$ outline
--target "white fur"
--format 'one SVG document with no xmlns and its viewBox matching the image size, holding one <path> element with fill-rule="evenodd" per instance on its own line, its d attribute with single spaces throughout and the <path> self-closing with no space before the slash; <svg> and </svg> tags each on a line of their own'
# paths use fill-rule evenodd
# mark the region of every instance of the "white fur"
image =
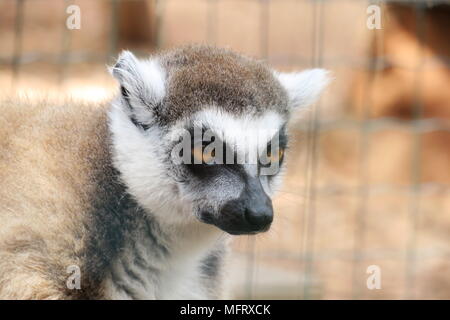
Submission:
<svg viewBox="0 0 450 320">
<path fill-rule="evenodd" d="M 133 109 L 133 113 L 139 122 L 150 125 L 152 123 L 153 115 L 150 108 L 160 102 L 164 97 L 166 93 L 165 84 L 166 75 L 157 58 L 152 58 L 145 60 L 138 60 L 130 51 L 123 51 L 120 55 L 116 64 L 113 68 L 110 68 L 110 72 L 118 79 L 120 83 L 130 94 L 129 98 Z M 125 111 L 130 114 L 129 110 Z"/>
<path fill-rule="evenodd" d="M 168 171 L 158 153 L 162 139 L 156 126 L 144 132 L 136 127 L 129 119 L 120 100 L 116 100 L 113 104 L 110 114 L 110 128 L 113 139 L 113 158 L 115 166 L 120 170 L 122 178 L 127 186 L 130 193 L 142 207 L 152 213 L 166 233 L 170 236 L 171 243 L 167 244 L 172 250 L 168 260 L 152 256 L 151 248 L 140 248 L 149 250 L 143 254 L 149 261 L 149 265 L 159 270 L 157 279 L 155 279 L 153 271 L 142 269 L 133 264 L 133 254 L 131 250 L 124 250 L 122 256 L 115 262 L 113 272 L 142 299 L 202 299 L 209 298 L 203 286 L 198 285 L 201 280 L 200 268 L 201 260 L 215 247 L 219 237 L 223 236 L 223 232 L 215 227 L 198 222 L 192 213 L 189 204 L 183 202 L 178 195 L 172 179 L 167 175 Z M 107 295 L 114 299 L 129 299 L 126 293 L 120 290 L 109 276 L 104 285 Z M 126 272 L 121 271 L 123 260 L 137 273 L 148 279 L 149 283 L 139 283 L 128 277 Z M 138 239 L 135 245 L 138 249 L 143 246 Z"/>
<path fill-rule="evenodd" d="M 292 108 L 297 107 L 306 107 L 316 102 L 325 88 L 326 88 L 331 79 L 328 71 L 323 69 L 310 69 L 299 72 L 283 73 L 275 72 L 275 75 L 288 93 L 290 104 Z"/>
<path fill-rule="evenodd" d="M 167 174 L 167 170 L 164 164 L 164 159 L 158 157 L 159 146 L 157 142 L 161 141 L 161 137 L 157 127 L 153 127 L 146 131 L 145 134 L 132 123 L 117 100 L 110 111 L 110 127 L 113 138 L 113 156 L 114 164 L 121 173 L 121 177 L 127 186 L 129 191 L 144 208 L 151 211 L 157 215 L 159 214 L 164 215 L 164 219 L 173 222 L 170 216 L 165 215 L 166 212 L 178 212 L 183 211 L 176 199 L 176 195 L 174 195 L 173 183 Z"/>
<path fill-rule="evenodd" d="M 109 116 L 113 142 L 113 161 L 130 193 L 142 207 L 151 212 L 170 237 L 171 243 L 166 245 L 171 248 L 171 255 L 166 259 L 152 255 L 152 248 L 145 248 L 145 241 L 137 239 L 134 247 L 140 250 L 152 269 L 143 269 L 133 263 L 134 258 L 132 249 L 123 250 L 121 255 L 113 265 L 114 278 L 109 276 L 104 283 L 105 293 L 113 299 L 131 299 L 113 280 L 118 278 L 121 283 L 126 285 L 137 297 L 144 299 L 202 299 L 209 298 L 206 286 L 198 285 L 203 276 L 200 271 L 201 261 L 219 242 L 230 237 L 217 228 L 197 221 L 188 202 L 179 195 L 160 152 L 164 149 L 164 138 L 156 125 L 144 131 L 135 126 L 131 121 L 125 111 L 127 107 L 120 98 L 113 103 Z M 279 130 L 285 121 L 280 114 L 271 112 L 258 116 L 237 117 L 213 107 L 193 115 L 194 122 L 200 122 L 211 128 L 218 128 L 217 134 L 221 134 L 220 138 L 226 141 L 239 141 L 239 137 L 249 134 L 262 137 L 253 147 L 259 148 L 267 143 L 274 131 Z M 134 281 L 123 269 L 123 262 L 136 273 L 149 281 L 143 282 Z M 266 192 L 271 193 L 266 178 L 262 178 Z M 158 270 L 158 275 L 155 279 L 154 268 Z"/>
<path fill-rule="evenodd" d="M 271 133 L 278 131 L 285 122 L 283 118 L 280 114 L 273 111 L 269 111 L 261 115 L 249 115 L 237 116 L 231 113 L 215 108 L 208 108 L 197 113 L 193 116 L 194 122 L 196 125 L 204 124 L 207 128 L 211 128 L 223 141 L 227 142 L 240 144 L 243 137 L 258 137 L 251 142 L 257 143 L 258 147 L 266 145 Z"/>
<path fill-rule="evenodd" d="M 260 115 L 248 115 L 238 116 L 215 107 L 208 107 L 196 113 L 189 119 L 182 120 L 173 126 L 172 131 L 175 137 L 177 131 L 186 127 L 186 121 L 192 121 L 198 127 L 205 127 L 213 131 L 216 136 L 222 141 L 230 145 L 237 145 L 236 151 L 247 154 L 249 152 L 258 151 L 255 154 L 262 152 L 271 138 L 278 132 L 286 120 L 278 112 L 270 111 Z"/>
<path fill-rule="evenodd" d="M 210 253 L 220 241 L 228 241 L 230 236 L 222 237 L 215 227 L 208 225 L 199 226 L 201 228 L 181 229 L 175 228 L 172 233 L 171 253 L 166 259 L 152 254 L 152 249 L 145 246 L 145 239 L 138 239 L 132 246 L 140 251 L 140 257 L 145 260 L 149 267 L 145 269 L 134 263 L 135 259 L 131 248 L 122 251 L 121 255 L 112 266 L 115 277 L 107 276 L 104 286 L 106 295 L 112 299 L 127 300 L 133 298 L 128 295 L 115 280 L 126 286 L 128 290 L 134 293 L 134 298 L 142 299 L 161 299 L 165 300 L 180 299 L 208 299 L 212 298 L 207 286 L 202 285 L 203 277 L 200 266 L 205 256 Z M 128 275 L 123 266 L 124 262 L 137 276 L 145 281 L 137 281 Z"/>
</svg>

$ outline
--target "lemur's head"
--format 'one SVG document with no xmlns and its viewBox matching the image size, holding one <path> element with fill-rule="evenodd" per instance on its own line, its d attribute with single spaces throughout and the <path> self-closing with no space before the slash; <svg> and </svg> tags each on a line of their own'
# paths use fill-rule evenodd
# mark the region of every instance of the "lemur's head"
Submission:
<svg viewBox="0 0 450 320">
<path fill-rule="evenodd" d="M 110 115 L 114 146 L 114 160 L 129 191 L 142 206 L 169 223 L 190 223 L 198 221 L 214 225 L 231 234 L 249 234 L 268 230 L 273 218 L 273 212 L 271 198 L 280 176 L 279 172 L 284 162 L 284 153 L 287 143 L 287 124 L 292 115 L 300 108 L 311 104 L 317 99 L 328 82 L 327 71 L 316 69 L 293 73 L 279 73 L 259 62 L 223 49 L 201 46 L 190 46 L 139 61 L 131 52 L 124 51 L 111 71 L 120 84 L 120 95 L 115 101 Z"/>
</svg>

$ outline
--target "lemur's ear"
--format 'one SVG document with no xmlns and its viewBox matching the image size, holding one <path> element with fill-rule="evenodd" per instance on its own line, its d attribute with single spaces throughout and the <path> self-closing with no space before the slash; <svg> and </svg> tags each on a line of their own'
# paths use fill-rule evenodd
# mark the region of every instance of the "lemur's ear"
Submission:
<svg viewBox="0 0 450 320">
<path fill-rule="evenodd" d="M 282 73 L 275 72 L 278 79 L 287 92 L 289 97 L 289 103 L 291 108 L 304 107 L 312 104 L 317 101 L 323 91 L 329 83 L 331 78 L 329 71 L 322 69 L 311 69 L 300 72 Z"/>
<path fill-rule="evenodd" d="M 164 98 L 165 92 L 165 75 L 164 71 L 157 61 L 153 59 L 147 60 L 138 60 L 130 51 L 123 51 L 120 55 L 115 65 L 110 70 L 111 74 L 119 81 L 122 98 L 129 110 L 126 110 L 133 121 L 142 124 L 150 124 L 153 116 L 153 109 Z"/>
</svg>

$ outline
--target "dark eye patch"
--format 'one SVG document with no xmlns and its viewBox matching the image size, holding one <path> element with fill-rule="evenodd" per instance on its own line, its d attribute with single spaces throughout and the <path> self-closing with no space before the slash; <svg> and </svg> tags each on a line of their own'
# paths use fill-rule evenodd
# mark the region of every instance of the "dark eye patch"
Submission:
<svg viewBox="0 0 450 320">
<path fill-rule="evenodd" d="M 230 148 L 224 141 L 218 141 L 222 147 L 222 163 L 194 163 L 194 158 L 191 150 L 191 163 L 186 165 L 189 170 L 194 174 L 202 178 L 217 175 L 225 171 L 243 172 L 244 170 L 242 165 L 238 163 L 237 154 L 234 149 Z M 191 137 L 191 142 L 192 148 L 201 147 L 203 152 L 205 147 L 216 141 L 218 135 L 212 135 L 210 141 L 204 141 L 205 132 L 209 129 L 203 127 L 201 130 L 201 136 L 200 136 L 198 127 L 195 131 L 193 127 L 189 130 Z M 279 160 L 280 167 L 284 159 L 284 151 L 287 146 L 287 136 L 285 130 L 285 126 L 283 126 L 275 136 L 278 135 L 279 139 L 275 145 L 272 145 L 272 140 L 268 141 L 267 150 L 269 152 L 278 152 L 278 150 L 283 150 Z M 262 165 L 261 161 L 258 161 L 258 171 L 261 166 L 270 166 L 270 162 Z M 232 159 L 232 163 L 227 163 L 228 158 Z M 198 136 L 194 136 L 196 132 Z"/>
<path fill-rule="evenodd" d="M 285 130 L 285 126 L 283 126 L 277 133 L 277 134 L 273 137 L 278 136 L 278 142 L 277 140 L 275 144 L 272 143 L 273 138 L 269 141 L 266 147 L 266 150 L 260 156 L 260 158 L 264 158 L 264 163 L 262 163 L 262 161 L 259 162 L 261 166 L 270 166 L 270 162 L 269 161 L 273 153 L 281 153 L 278 160 L 281 166 L 284 158 L 284 152 L 287 147 L 287 136 Z"/>
<path fill-rule="evenodd" d="M 210 141 L 205 141 L 203 138 L 208 128 L 202 128 L 201 131 L 202 132 L 201 136 L 198 134 L 199 130 L 197 127 L 197 136 L 195 136 L 195 131 L 193 127 L 189 131 L 191 135 L 191 144 L 192 148 L 201 147 L 203 152 L 205 147 L 217 141 L 222 146 L 221 155 L 216 153 L 214 156 L 221 156 L 222 160 L 222 163 L 194 163 L 194 157 L 191 150 L 191 163 L 186 165 L 189 170 L 194 174 L 198 176 L 203 178 L 205 177 L 217 175 L 226 171 L 234 171 L 238 172 L 243 170 L 241 165 L 237 164 L 237 154 L 230 148 L 227 145 L 224 141 L 218 140 L 217 135 L 212 135 Z M 227 157 L 232 157 L 232 163 L 227 163 Z"/>
</svg>

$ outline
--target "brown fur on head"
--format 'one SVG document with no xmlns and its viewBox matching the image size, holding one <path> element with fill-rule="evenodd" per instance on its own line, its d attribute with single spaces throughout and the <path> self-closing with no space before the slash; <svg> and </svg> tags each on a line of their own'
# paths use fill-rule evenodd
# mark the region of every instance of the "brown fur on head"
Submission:
<svg viewBox="0 0 450 320">
<path fill-rule="evenodd" d="M 161 60 L 168 73 L 167 96 L 164 102 L 164 108 L 160 113 L 167 122 L 174 122 L 184 116 L 194 113 L 206 105 L 215 105 L 228 111 L 238 115 L 264 112 L 271 108 L 286 114 L 288 110 L 288 101 L 285 93 L 279 81 L 274 77 L 273 72 L 263 63 L 224 49 L 201 46 L 189 46 L 171 52 Z"/>
<path fill-rule="evenodd" d="M 137 121 L 148 122 L 156 121 L 163 125 L 172 124 L 197 112 L 213 106 L 238 116 L 249 115 L 257 116 L 272 110 L 286 117 L 296 107 L 309 105 L 316 100 L 329 81 L 328 73 L 324 70 L 318 69 L 306 70 L 302 72 L 284 73 L 276 72 L 261 62 L 222 48 L 199 45 L 190 45 L 153 56 L 145 60 L 138 60 L 131 52 L 125 51 L 120 55 L 117 62 L 111 69 L 112 74 L 117 78 L 121 86 L 122 95 L 130 104 L 143 105 L 148 115 L 137 105 L 131 113 Z"/>
</svg>

